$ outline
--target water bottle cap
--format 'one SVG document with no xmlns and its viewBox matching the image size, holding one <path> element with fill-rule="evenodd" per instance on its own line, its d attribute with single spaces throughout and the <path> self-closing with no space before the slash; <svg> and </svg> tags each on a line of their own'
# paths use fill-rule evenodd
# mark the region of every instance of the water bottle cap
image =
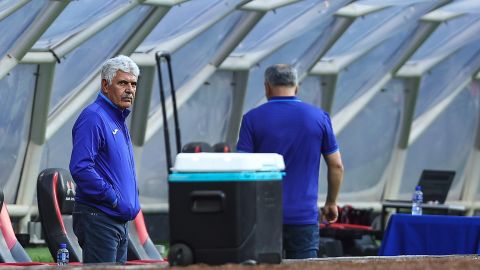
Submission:
<svg viewBox="0 0 480 270">
<path fill-rule="evenodd" d="M 66 246 L 66 243 L 61 243 L 60 246 L 60 248 L 66 248 L 67 244 Z"/>
<path fill-rule="evenodd" d="M 421 186 L 417 185 L 419 186 L 416 186 L 415 190 L 417 191 L 421 191 L 421 189 L 422 191 Z"/>
</svg>

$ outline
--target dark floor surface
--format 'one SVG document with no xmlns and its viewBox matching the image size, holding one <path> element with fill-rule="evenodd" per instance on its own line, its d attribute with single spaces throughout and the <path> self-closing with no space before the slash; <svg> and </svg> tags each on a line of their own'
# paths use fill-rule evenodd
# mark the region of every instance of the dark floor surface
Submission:
<svg viewBox="0 0 480 270">
<path fill-rule="evenodd" d="M 184 267 L 171 267 L 166 263 L 142 264 L 121 266 L 109 265 L 70 265 L 62 267 L 49 265 L 25 266 L 0 265 L 0 269 L 105 269 L 161 269 L 184 270 L 207 270 L 211 269 L 242 270 L 308 270 L 318 269 L 339 270 L 379 270 L 381 269 L 392 270 L 480 270 L 480 255 L 460 255 L 458 256 L 406 256 L 384 257 L 354 257 L 328 258 L 304 260 L 284 260 L 282 264 L 270 265 L 266 264 L 254 265 L 248 265 L 230 264 L 215 266 L 210 266 L 202 264 L 197 264 Z"/>
</svg>

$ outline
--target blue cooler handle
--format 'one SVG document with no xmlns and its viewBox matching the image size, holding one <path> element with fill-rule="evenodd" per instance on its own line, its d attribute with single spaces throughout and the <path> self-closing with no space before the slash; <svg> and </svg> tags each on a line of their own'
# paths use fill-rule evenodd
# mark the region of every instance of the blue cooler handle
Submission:
<svg viewBox="0 0 480 270">
<path fill-rule="evenodd" d="M 215 190 L 211 191 L 194 191 L 190 193 L 191 211 L 195 213 L 214 213 L 223 212 L 225 207 L 225 193 L 222 191 Z"/>
</svg>

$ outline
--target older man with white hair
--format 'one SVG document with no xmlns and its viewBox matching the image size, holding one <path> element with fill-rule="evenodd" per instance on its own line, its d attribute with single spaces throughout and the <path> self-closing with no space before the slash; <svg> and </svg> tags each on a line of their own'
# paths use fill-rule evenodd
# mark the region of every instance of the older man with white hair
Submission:
<svg viewBox="0 0 480 270">
<path fill-rule="evenodd" d="M 70 163 L 70 171 L 76 184 L 75 204 L 73 214 L 73 228 L 83 252 L 83 263 L 114 263 L 125 264 L 127 257 L 128 235 L 128 222 L 136 217 L 140 209 L 134 159 L 131 140 L 125 120 L 129 113 L 135 97 L 139 68 L 129 57 L 121 55 L 108 60 L 103 64 L 101 72 L 101 90 L 96 100 L 82 111 L 74 125 L 72 132 L 73 146 Z"/>
</svg>

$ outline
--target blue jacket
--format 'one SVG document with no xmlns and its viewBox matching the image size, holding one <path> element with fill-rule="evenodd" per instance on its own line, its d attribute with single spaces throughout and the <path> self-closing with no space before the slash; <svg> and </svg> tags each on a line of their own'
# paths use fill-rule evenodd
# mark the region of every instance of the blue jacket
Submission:
<svg viewBox="0 0 480 270">
<path fill-rule="evenodd" d="M 134 219 L 138 213 L 140 208 L 134 160 L 131 141 L 125 119 L 130 112 L 128 109 L 120 110 L 107 98 L 100 93 L 95 102 L 85 108 L 76 121 L 72 130 L 73 148 L 69 167 L 73 178 L 77 186 L 75 198 L 76 202 L 86 204 L 96 208 L 116 219 L 126 221 Z"/>
</svg>

